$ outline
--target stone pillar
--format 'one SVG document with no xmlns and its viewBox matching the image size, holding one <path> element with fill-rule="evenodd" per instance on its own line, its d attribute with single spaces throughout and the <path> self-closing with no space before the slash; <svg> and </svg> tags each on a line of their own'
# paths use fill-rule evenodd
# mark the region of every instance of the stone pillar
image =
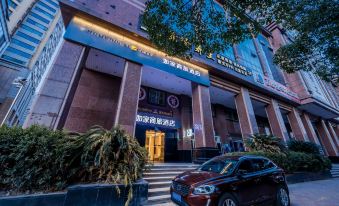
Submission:
<svg viewBox="0 0 339 206">
<path fill-rule="evenodd" d="M 243 139 L 247 138 L 251 135 L 255 134 L 259 132 L 253 108 L 248 89 L 241 87 L 240 92 L 235 98 L 236 107 L 240 125 L 242 135 Z"/>
<path fill-rule="evenodd" d="M 192 106 L 193 120 L 193 124 L 195 139 L 195 148 L 208 147 L 216 147 L 214 139 L 214 132 L 212 115 L 209 88 L 205 86 L 198 84 L 192 82 Z"/>
<path fill-rule="evenodd" d="M 114 126 L 119 125 L 123 129 L 130 135 L 134 136 L 135 132 L 136 118 L 138 108 L 139 96 L 140 87 L 142 74 L 142 66 L 138 64 L 126 60 L 123 76 L 121 82 L 118 102 L 117 109 Z"/>
<path fill-rule="evenodd" d="M 337 135 L 335 131 L 330 122 L 327 123 L 327 124 L 329 132 L 331 136 L 334 143 L 335 144 L 338 151 L 339 153 L 339 140 Z"/>
<path fill-rule="evenodd" d="M 277 101 L 273 99 L 271 99 L 271 103 L 266 107 L 266 111 L 269 122 L 272 132 L 272 134 L 281 138 L 286 142 L 289 139 L 287 129 L 286 129 L 282 115 Z"/>
<path fill-rule="evenodd" d="M 180 110 L 181 120 L 181 129 L 177 130 L 180 131 L 180 138 L 178 142 L 178 150 L 190 150 L 192 149 L 191 140 L 193 134 L 190 134 L 191 128 L 193 131 L 192 122 L 192 116 L 191 109 L 192 103 L 191 98 L 185 95 L 181 95 L 180 98 L 181 112 Z"/>
<path fill-rule="evenodd" d="M 301 116 L 301 119 L 303 123 L 305 129 L 309 140 L 314 143 L 318 145 L 320 145 L 319 139 L 318 138 L 311 121 L 309 115 L 307 113 L 303 113 Z"/>
<path fill-rule="evenodd" d="M 319 133 L 321 141 L 326 150 L 328 155 L 331 156 L 338 156 L 338 150 L 335 145 L 327 128 L 325 121 L 321 119 L 317 124 L 317 129 Z"/>
<path fill-rule="evenodd" d="M 296 108 L 293 107 L 291 112 L 288 113 L 288 117 L 291 128 L 293 133 L 296 138 L 297 139 L 303 141 L 309 141 L 305 128 L 302 121 L 300 117 L 300 115 Z"/>
<path fill-rule="evenodd" d="M 26 127 L 36 124 L 43 125 L 52 129 L 63 127 L 63 118 L 66 114 L 68 100 L 72 99 L 72 90 L 76 88 L 78 79 L 79 79 L 81 72 L 81 68 L 86 55 L 85 54 L 85 47 L 65 40 L 61 49 L 50 71 L 47 75 L 47 77 L 42 87 L 36 96 L 32 103 L 31 109 L 23 126 Z"/>
</svg>

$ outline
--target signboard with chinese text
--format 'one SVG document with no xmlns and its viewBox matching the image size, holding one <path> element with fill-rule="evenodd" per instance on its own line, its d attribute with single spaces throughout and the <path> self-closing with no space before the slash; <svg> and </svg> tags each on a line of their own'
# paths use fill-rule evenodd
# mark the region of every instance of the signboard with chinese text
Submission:
<svg viewBox="0 0 339 206">
<path fill-rule="evenodd" d="M 153 48 L 136 41 L 128 38 L 110 30 L 88 21 L 77 17 L 75 17 L 70 23 L 67 28 L 64 38 L 94 48 L 134 61 L 138 63 L 156 68 L 173 74 L 177 76 L 206 86 L 210 86 L 209 76 L 208 71 L 198 66 L 180 59 L 170 57 L 163 53 Z"/>
<path fill-rule="evenodd" d="M 180 121 L 176 119 L 170 117 L 153 114 L 138 112 L 136 119 L 136 124 L 142 125 L 151 126 L 162 128 L 177 129 L 181 127 Z"/>
</svg>

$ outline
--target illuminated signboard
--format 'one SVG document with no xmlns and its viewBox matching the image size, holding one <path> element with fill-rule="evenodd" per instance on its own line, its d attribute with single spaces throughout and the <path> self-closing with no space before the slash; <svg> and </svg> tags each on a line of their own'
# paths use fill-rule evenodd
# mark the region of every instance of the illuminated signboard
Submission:
<svg viewBox="0 0 339 206">
<path fill-rule="evenodd" d="M 170 57 L 164 53 L 151 47 L 129 38 L 106 28 L 100 26 L 95 23 L 76 17 L 75 16 L 68 26 L 64 38 L 93 48 L 94 48 L 137 62 L 141 64 L 150 66 L 173 74 L 179 77 L 184 78 L 197 83 L 208 86 L 210 85 L 208 71 L 205 69 L 189 62 L 174 57 Z"/>
<path fill-rule="evenodd" d="M 170 128 L 175 129 L 180 128 L 180 121 L 176 120 L 177 119 L 162 116 L 158 115 L 143 113 L 138 112 L 136 119 L 136 123 L 139 124 L 143 125 L 159 127 Z"/>
</svg>

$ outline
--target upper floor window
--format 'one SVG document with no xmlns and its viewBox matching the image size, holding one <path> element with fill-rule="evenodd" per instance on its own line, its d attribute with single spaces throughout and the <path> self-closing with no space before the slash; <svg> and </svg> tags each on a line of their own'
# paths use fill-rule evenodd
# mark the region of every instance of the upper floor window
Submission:
<svg viewBox="0 0 339 206">
<path fill-rule="evenodd" d="M 256 50 L 252 39 L 248 39 L 238 45 L 237 46 L 238 51 L 240 59 L 240 61 L 239 63 L 250 69 L 254 70 L 260 73 L 263 73 L 261 66 Z"/>
<path fill-rule="evenodd" d="M 52 15 L 48 12 L 44 10 L 37 6 L 34 8 L 34 9 L 42 14 L 43 14 L 51 19 L 52 19 L 55 17 Z"/>
<path fill-rule="evenodd" d="M 19 36 L 28 40 L 37 44 L 41 43 L 40 42 L 39 40 L 26 34 L 22 32 L 18 31 L 17 34 Z"/>
<path fill-rule="evenodd" d="M 39 20 L 47 24 L 51 23 L 50 22 L 50 21 L 36 13 L 32 12 L 31 11 L 30 15 Z"/>
<path fill-rule="evenodd" d="M 54 14 L 56 11 L 57 10 L 49 6 L 41 1 L 40 2 L 39 0 L 38 5 L 40 5 L 48 10 L 52 11 Z"/>
<path fill-rule="evenodd" d="M 41 24 L 33 20 L 34 19 L 27 18 L 26 22 L 27 20 L 27 22 L 40 28 L 45 31 L 49 30 L 48 29 L 48 28 Z"/>
<path fill-rule="evenodd" d="M 148 101 L 151 105 L 152 104 L 160 106 L 165 106 L 166 104 L 166 93 L 162 91 L 153 89 L 149 89 L 148 96 Z"/>
</svg>

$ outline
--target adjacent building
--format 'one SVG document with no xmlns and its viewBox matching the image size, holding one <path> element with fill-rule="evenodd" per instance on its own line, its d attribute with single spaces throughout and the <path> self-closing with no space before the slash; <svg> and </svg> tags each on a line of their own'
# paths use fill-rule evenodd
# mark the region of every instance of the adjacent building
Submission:
<svg viewBox="0 0 339 206">
<path fill-rule="evenodd" d="M 4 21 L 9 36 L 8 41 L 0 57 L 0 70 L 1 74 L 0 79 L 0 123 L 12 126 L 18 125 L 22 125 L 26 117 L 33 99 L 44 75 L 48 70 L 53 58 L 53 54 L 57 53 L 58 46 L 61 42 L 64 29 L 59 6 L 57 0 L 28 0 L 22 1 L 12 0 L 2 1 L 2 5 L 7 5 L 4 7 L 5 17 Z"/>
<path fill-rule="evenodd" d="M 339 115 L 338 93 L 334 85 L 322 81 L 311 73 L 299 72 L 292 74 L 285 74 L 272 61 L 273 53 L 281 46 L 288 43 L 288 37 L 283 30 L 276 25 L 269 25 L 257 38 L 247 40 L 222 53 L 203 55 L 199 48 L 195 48 L 195 53 L 191 61 L 171 57 L 153 47 L 140 23 L 140 19 L 145 7 L 145 0 L 120 1 L 65 0 L 59 0 L 62 17 L 66 29 L 60 49 L 51 66 L 39 87 L 35 87 L 35 94 L 26 116 L 18 121 L 25 127 L 35 124 L 41 124 L 53 129 L 64 129 L 72 131 L 83 132 L 93 125 L 101 125 L 107 129 L 118 125 L 137 138 L 141 145 L 148 149 L 150 161 L 190 161 L 192 157 L 196 159 L 213 152 L 223 144 L 228 144 L 233 151 L 245 150 L 243 140 L 250 135 L 258 133 L 273 134 L 285 140 L 294 139 L 313 142 L 319 145 L 327 156 L 339 156 L 339 128 L 337 119 Z M 20 55 L 16 54 L 19 59 L 26 67 L 33 64 Z M 45 23 L 34 16 L 28 16 L 41 24 Z M 51 0 L 40 0 L 52 7 Z M 7 50 L 4 54 L 9 56 L 11 51 Z M 37 3 L 40 9 L 47 9 Z"/>
</svg>

